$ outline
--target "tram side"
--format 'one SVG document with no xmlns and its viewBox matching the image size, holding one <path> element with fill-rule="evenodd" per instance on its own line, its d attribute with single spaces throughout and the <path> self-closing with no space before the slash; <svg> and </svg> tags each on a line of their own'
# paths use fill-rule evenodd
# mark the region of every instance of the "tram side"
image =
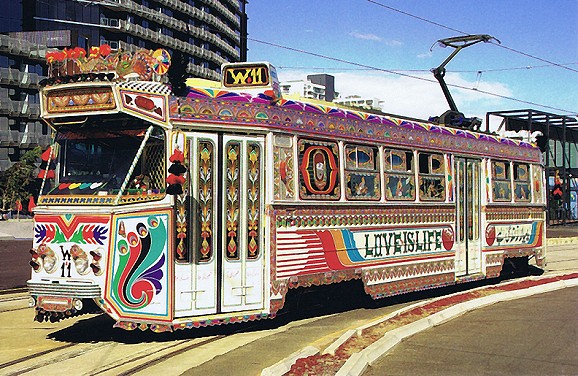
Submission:
<svg viewBox="0 0 578 376">
<path fill-rule="evenodd" d="M 359 279 L 363 281 L 366 293 L 376 298 L 468 281 L 498 276 L 506 259 L 536 257 L 538 264 L 543 264 L 544 254 L 543 170 L 540 164 L 448 152 L 433 151 L 411 145 L 371 144 L 350 140 L 332 141 L 306 136 L 273 135 L 273 202 L 271 210 L 272 278 L 272 306 L 281 305 L 287 289 Z"/>
</svg>

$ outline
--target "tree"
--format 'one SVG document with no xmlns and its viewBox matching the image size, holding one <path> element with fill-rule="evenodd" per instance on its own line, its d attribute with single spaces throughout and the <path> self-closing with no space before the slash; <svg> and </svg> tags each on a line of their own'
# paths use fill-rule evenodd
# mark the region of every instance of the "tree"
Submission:
<svg viewBox="0 0 578 376">
<path fill-rule="evenodd" d="M 19 161 L 15 163 L 8 169 L 0 174 L 0 192 L 2 203 L 2 211 L 11 210 L 16 201 L 19 200 L 22 202 L 27 201 L 31 195 L 38 196 L 38 190 L 36 182 L 36 178 L 33 174 L 36 168 L 35 163 L 41 152 L 40 146 L 26 152 Z"/>
</svg>

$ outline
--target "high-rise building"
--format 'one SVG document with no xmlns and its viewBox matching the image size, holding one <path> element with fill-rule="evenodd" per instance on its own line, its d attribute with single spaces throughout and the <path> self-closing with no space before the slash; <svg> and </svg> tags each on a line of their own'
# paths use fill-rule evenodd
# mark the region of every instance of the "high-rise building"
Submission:
<svg viewBox="0 0 578 376">
<path fill-rule="evenodd" d="M 47 48 L 6 35 L 0 35 L 0 171 L 4 171 L 20 158 L 26 151 L 39 145 L 46 146 L 50 143 L 50 132 L 47 125 L 39 122 L 40 109 L 38 89 L 38 83 L 45 76 L 44 57 Z"/>
<path fill-rule="evenodd" d="M 290 96 L 292 95 L 303 98 L 308 98 L 325 101 L 325 96 L 326 94 L 324 85 L 315 84 L 308 80 L 291 80 L 289 81 L 284 81 L 280 83 L 281 91 L 284 96 Z"/>
<path fill-rule="evenodd" d="M 0 31 L 0 170 L 6 169 L 27 150 L 38 144 L 45 146 L 49 141 L 48 130 L 38 121 L 39 109 L 37 82 L 48 74 L 44 60 L 46 48 L 79 46 L 85 48 L 107 44 L 114 49 L 132 50 L 165 48 L 173 57 L 173 70 L 177 75 L 219 80 L 221 63 L 245 61 L 247 54 L 246 40 L 247 32 L 246 0 L 13 0 L 5 2 Z"/>
<path fill-rule="evenodd" d="M 295 95 L 304 98 L 308 98 L 330 102 L 337 98 L 339 94 L 335 91 L 334 76 L 326 74 L 315 74 L 313 75 L 307 75 L 307 80 L 295 80 L 285 81 L 281 83 L 282 94 L 287 95 Z"/>
<path fill-rule="evenodd" d="M 326 74 L 314 74 L 306 76 L 310 82 L 314 84 L 321 85 L 325 88 L 325 101 L 332 102 L 337 96 L 335 89 L 334 76 Z"/>
</svg>

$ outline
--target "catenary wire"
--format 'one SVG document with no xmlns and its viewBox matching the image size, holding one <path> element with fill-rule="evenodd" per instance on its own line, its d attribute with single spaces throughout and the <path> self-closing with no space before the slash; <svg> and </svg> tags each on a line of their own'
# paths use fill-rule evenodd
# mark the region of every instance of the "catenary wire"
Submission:
<svg viewBox="0 0 578 376">
<path fill-rule="evenodd" d="M 388 73 L 421 81 L 433 83 L 438 83 L 435 80 L 404 73 L 393 70 L 386 69 L 342 59 L 304 50 L 286 46 L 253 38 L 247 36 L 247 39 L 257 43 L 277 48 L 283 49 L 324 59 L 351 65 L 361 68 Z M 574 114 L 577 112 L 568 110 L 524 100 L 508 96 L 477 89 L 455 84 L 447 84 L 447 86 L 465 90 L 472 91 L 503 99 L 514 101 L 532 106 L 536 106 L 548 109 L 562 112 L 570 114 Z"/>
<path fill-rule="evenodd" d="M 471 34 L 464 31 L 450 27 L 446 25 L 418 16 L 384 4 L 374 0 L 366 0 L 373 4 L 392 11 L 408 16 L 433 25 L 455 32 L 466 35 Z M 508 47 L 494 41 L 490 41 L 489 43 L 512 52 L 534 59 L 568 70 L 578 73 L 578 70 L 564 65 L 559 63 L 553 62 L 546 59 L 523 52 L 510 47 Z"/>
</svg>

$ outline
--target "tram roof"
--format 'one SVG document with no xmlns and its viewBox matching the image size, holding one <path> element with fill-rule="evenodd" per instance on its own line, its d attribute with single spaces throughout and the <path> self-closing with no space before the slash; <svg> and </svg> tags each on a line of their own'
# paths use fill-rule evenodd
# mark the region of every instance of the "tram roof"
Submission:
<svg viewBox="0 0 578 376">
<path fill-rule="evenodd" d="M 520 157 L 524 160 L 539 162 L 539 152 L 534 143 L 484 132 L 478 132 L 462 128 L 450 127 L 427 121 L 382 113 L 372 113 L 358 109 L 344 108 L 330 102 L 320 103 L 287 98 L 273 98 L 265 92 L 257 93 L 245 93 L 240 90 L 231 91 L 221 88 L 190 87 L 186 97 L 169 96 L 170 119 L 173 124 L 204 123 L 208 126 L 229 126 L 232 120 L 241 127 L 263 127 L 284 132 L 307 133 L 330 137 L 370 142 L 381 141 L 404 147 L 417 147 L 434 150 L 445 150 L 481 156 L 490 156 L 500 158 L 515 159 Z"/>
</svg>

